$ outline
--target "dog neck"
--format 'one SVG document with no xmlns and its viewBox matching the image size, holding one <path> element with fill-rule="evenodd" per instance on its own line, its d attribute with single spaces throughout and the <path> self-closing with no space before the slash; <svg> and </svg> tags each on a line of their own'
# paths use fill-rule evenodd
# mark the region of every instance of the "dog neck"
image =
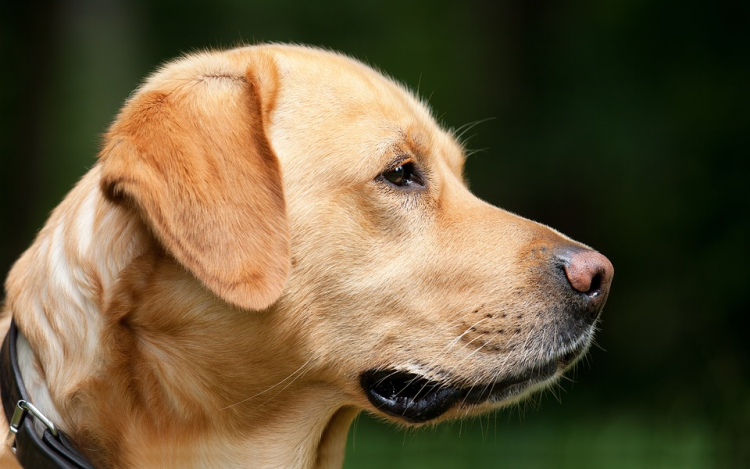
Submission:
<svg viewBox="0 0 750 469">
<path fill-rule="evenodd" d="M 25 340 L 19 341 L 19 358 L 22 374 L 30 394 L 40 408 L 54 416 L 59 416 L 58 407 L 65 401 L 59 397 L 70 395 L 101 369 L 101 358 L 104 354 L 100 338 L 103 334 L 105 319 L 101 313 L 101 297 L 115 282 L 117 273 L 134 257 L 145 240 L 142 228 L 124 217 L 122 213 L 106 210 L 97 188 L 97 173 L 96 168 L 82 180 L 53 212 L 44 228 L 39 233 L 35 241 L 13 266 L 6 282 L 7 297 L 6 310 L 13 315 Z M 63 430 L 69 430 L 66 421 L 58 423 Z M 111 227 L 120 223 L 122 228 L 112 231 Z"/>
<path fill-rule="evenodd" d="M 98 190 L 98 171 L 95 167 L 58 207 L 34 243 L 12 269 L 7 283 L 9 308 L 28 340 L 29 347 L 21 347 L 22 373 L 35 404 L 54 418 L 94 462 L 104 467 L 341 467 L 347 428 L 358 411 L 341 405 L 342 397 L 332 388 L 307 377 L 314 364 L 297 332 L 298 325 L 280 321 L 274 309 L 258 312 L 238 311 L 217 298 L 159 247 L 136 213 L 107 201 Z"/>
</svg>

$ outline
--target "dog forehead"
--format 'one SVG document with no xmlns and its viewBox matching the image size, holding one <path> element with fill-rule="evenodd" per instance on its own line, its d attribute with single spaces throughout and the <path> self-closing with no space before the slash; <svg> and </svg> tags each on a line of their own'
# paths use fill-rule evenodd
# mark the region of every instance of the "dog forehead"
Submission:
<svg viewBox="0 0 750 469">
<path fill-rule="evenodd" d="M 419 156 L 426 162 L 436 159 L 445 162 L 452 171 L 461 174 L 464 160 L 463 150 L 453 137 L 437 124 L 428 106 L 404 86 L 361 62 L 337 53 L 305 47 L 270 46 L 278 72 L 279 85 L 271 120 L 270 136 L 281 160 L 304 152 L 305 157 L 293 165 L 309 163 L 322 170 L 335 164 L 342 171 L 362 175 L 377 173 L 399 154 Z"/>
</svg>

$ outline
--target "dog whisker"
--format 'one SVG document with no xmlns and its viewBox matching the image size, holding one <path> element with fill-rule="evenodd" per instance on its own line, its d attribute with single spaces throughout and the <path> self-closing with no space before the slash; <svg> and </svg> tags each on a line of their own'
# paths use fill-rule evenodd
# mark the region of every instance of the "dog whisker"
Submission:
<svg viewBox="0 0 750 469">
<path fill-rule="evenodd" d="M 278 396 L 298 379 L 306 374 L 309 369 L 309 366 L 299 373 L 280 390 L 275 394 L 259 405 L 254 408 L 257 409 L 262 407 L 269 402 L 273 400 Z"/>
<path fill-rule="evenodd" d="M 486 118 L 470 122 L 462 125 L 455 129 L 452 129 L 451 132 L 455 139 L 463 143 L 462 138 L 465 134 L 467 132 L 478 125 L 495 119 L 495 116 Z"/>
<path fill-rule="evenodd" d="M 304 370 L 307 365 L 311 362 L 312 358 L 310 358 L 304 363 L 296 370 L 290 374 L 285 378 L 272 386 L 268 388 L 231 405 L 223 407 L 221 410 L 225 410 L 236 406 L 244 403 L 268 392 L 279 386 L 291 378 L 293 380 L 283 388 L 282 391 L 298 378 L 300 376 L 294 376 L 300 374 L 304 374 Z"/>
</svg>

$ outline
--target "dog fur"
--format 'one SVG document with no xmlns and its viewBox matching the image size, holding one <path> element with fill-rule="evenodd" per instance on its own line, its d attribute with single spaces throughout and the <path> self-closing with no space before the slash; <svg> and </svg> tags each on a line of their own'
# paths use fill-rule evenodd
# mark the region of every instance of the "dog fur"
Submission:
<svg viewBox="0 0 750 469">
<path fill-rule="evenodd" d="M 374 408 L 361 389 L 359 374 L 368 369 L 398 369 L 455 387 L 493 382 L 542 360 L 589 346 L 595 325 L 574 336 L 565 334 L 567 296 L 548 273 L 557 249 L 579 245 L 554 230 L 489 205 L 469 193 L 462 171 L 465 154 L 451 133 L 437 126 L 427 106 L 398 84 L 357 61 L 335 53 L 300 46 L 266 45 L 189 55 L 171 63 L 147 79 L 125 105 L 108 132 L 98 161 L 56 209 L 34 242 L 13 267 L 7 280 L 1 333 L 14 316 L 22 335 L 18 345 L 23 377 L 34 403 L 64 430 L 99 468 L 189 468 L 208 467 L 329 468 L 342 466 L 348 425 L 362 408 L 399 422 Z M 561 375 L 563 370 L 508 400 L 455 406 L 434 421 L 479 414 L 507 404 L 543 387 Z M 382 175 L 404 166 L 419 171 L 411 183 L 398 187 Z"/>
</svg>

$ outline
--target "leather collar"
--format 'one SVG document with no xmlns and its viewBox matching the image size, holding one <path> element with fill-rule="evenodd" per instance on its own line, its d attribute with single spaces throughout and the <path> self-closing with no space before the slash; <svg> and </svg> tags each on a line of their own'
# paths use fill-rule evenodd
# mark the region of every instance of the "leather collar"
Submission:
<svg viewBox="0 0 750 469">
<path fill-rule="evenodd" d="M 0 392 L 6 417 L 11 426 L 7 444 L 11 446 L 20 465 L 25 468 L 42 469 L 95 469 L 93 465 L 76 449 L 62 431 L 56 429 L 53 423 L 34 407 L 30 400 L 20 373 L 16 346 L 18 334 L 18 329 L 13 319 L 0 351 Z M 45 428 L 41 437 L 34 428 L 34 420 L 38 420 Z"/>
</svg>

